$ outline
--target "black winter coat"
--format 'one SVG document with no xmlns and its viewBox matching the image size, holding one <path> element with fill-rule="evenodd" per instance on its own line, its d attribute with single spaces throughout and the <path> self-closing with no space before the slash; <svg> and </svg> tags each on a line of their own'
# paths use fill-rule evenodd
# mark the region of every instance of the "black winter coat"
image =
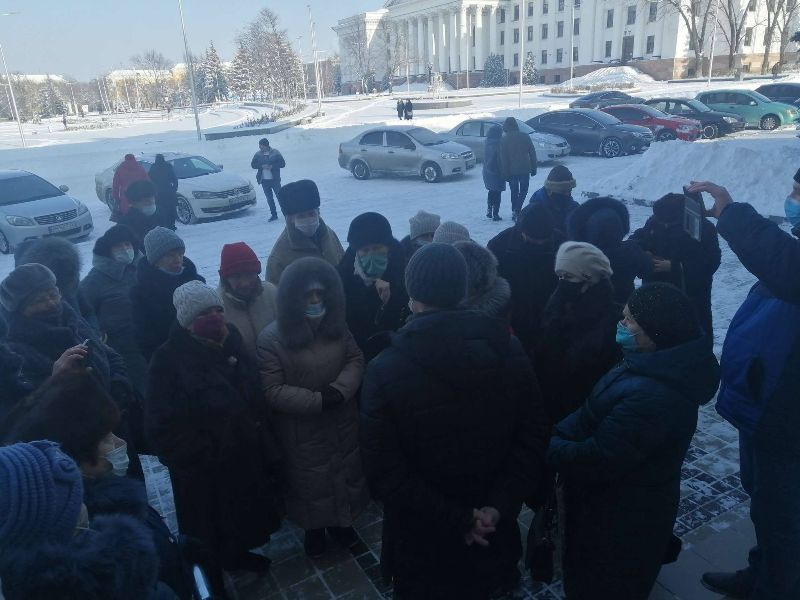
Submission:
<svg viewBox="0 0 800 600">
<path fill-rule="evenodd" d="M 140 260 L 137 267 L 137 281 L 131 290 L 132 312 L 137 342 L 144 357 L 148 362 L 156 349 L 167 340 L 171 328 L 176 319 L 176 310 L 173 303 L 173 294 L 178 287 L 192 280 L 205 282 L 204 278 L 198 274 L 195 266 L 189 258 L 184 257 L 184 271 L 178 276 L 170 275 L 153 266 L 145 259 Z"/>
<path fill-rule="evenodd" d="M 694 306 L 701 325 L 709 341 L 713 339 L 713 329 L 711 305 L 711 292 L 714 274 L 721 264 L 721 252 L 716 227 L 707 219 L 702 219 L 700 243 L 695 240 L 684 231 L 681 225 L 664 226 L 651 217 L 642 228 L 636 231 L 631 237 L 639 243 L 645 251 L 662 258 L 672 260 L 672 271 L 667 273 L 654 273 L 642 281 L 646 284 L 653 282 L 666 282 L 674 285 L 685 292 Z"/>
<path fill-rule="evenodd" d="M 565 586 L 570 600 L 646 600 L 654 583 L 670 540 L 679 503 L 681 467 L 696 427 L 698 406 L 707 402 L 714 396 L 719 382 L 719 365 L 705 340 L 699 339 L 681 346 L 651 353 L 626 353 L 625 360 L 599 381 L 585 405 L 557 425 L 548 450 L 548 462 L 566 478 L 566 529 Z"/>
<path fill-rule="evenodd" d="M 622 316 L 621 307 L 613 302 L 611 284 L 607 281 L 601 281 L 582 294 L 576 302 L 567 302 L 558 288 L 554 293 L 545 311 L 542 336 L 533 362 L 540 382 L 544 404 L 552 422 L 557 422 L 583 404 L 600 378 L 622 359 L 622 351 L 616 340 L 616 327 Z"/>
<path fill-rule="evenodd" d="M 145 428 L 148 439 L 160 461 L 170 469 L 180 532 L 204 540 L 222 560 L 263 544 L 281 524 L 273 495 L 275 490 L 267 463 L 277 457 L 267 455 L 267 442 L 272 439 L 267 429 L 265 407 L 256 369 L 237 329 L 229 324 L 229 334 L 222 347 L 203 343 L 176 324 L 170 334 L 168 341 L 155 352 L 151 361 L 145 409 Z"/>
<path fill-rule="evenodd" d="M 117 223 L 128 227 L 133 231 L 137 238 L 137 250 L 143 254 L 145 250 L 143 241 L 145 236 L 153 229 L 159 226 L 165 226 L 163 223 L 164 220 L 163 215 L 159 214 L 159 208 L 157 208 L 155 213 L 151 216 L 146 215 L 136 208 L 131 208 L 118 219 Z M 174 230 L 174 220 L 171 227 Z"/>
<path fill-rule="evenodd" d="M 489 241 L 487 246 L 494 254 L 498 261 L 498 275 L 507 280 L 511 288 L 511 323 L 514 334 L 519 338 L 527 352 L 532 353 L 541 335 L 543 311 L 557 284 L 557 277 L 554 270 L 556 250 L 562 239 L 544 246 L 526 243 L 517 227 L 512 227 L 505 230 Z"/>
<path fill-rule="evenodd" d="M 503 322 L 466 309 L 419 314 L 392 338 L 391 346 L 369 364 L 361 398 L 361 450 L 372 494 L 384 503 L 382 561 L 385 576 L 393 576 L 396 593 L 415 600 L 441 598 L 484 599 L 501 584 L 515 582 L 522 545 L 516 519 L 524 498 L 533 492 L 542 467 L 548 431 L 529 359 Z M 495 506 L 502 516 L 488 547 L 465 545 L 464 536 L 471 529 L 473 507 Z"/>
<path fill-rule="evenodd" d="M 356 256 L 356 250 L 350 245 L 337 268 L 343 283 L 346 303 L 346 319 L 347 325 L 367 361 L 378 354 L 385 344 L 383 340 L 387 332 L 395 331 L 403 325 L 409 314 L 408 306 L 409 298 L 405 288 L 405 268 L 406 262 L 402 245 L 394 239 L 389 251 L 389 265 L 381 279 L 391 284 L 391 297 L 387 304 L 383 304 L 374 285 L 366 285 L 361 277 L 354 272 Z"/>
<path fill-rule="evenodd" d="M 158 209 L 157 213 L 160 217 L 162 226 L 175 230 L 177 199 L 178 179 L 171 164 L 165 162 L 163 163 L 155 163 L 151 166 L 148 174 L 152 182 L 156 188 L 156 201 Z"/>
<path fill-rule="evenodd" d="M 0 344 L 0 438 L 4 429 L 4 423 L 7 417 L 14 409 L 19 401 L 23 399 L 35 389 L 34 385 L 26 376 L 23 370 L 24 361 L 21 356 L 9 348 L 3 340 Z"/>
</svg>

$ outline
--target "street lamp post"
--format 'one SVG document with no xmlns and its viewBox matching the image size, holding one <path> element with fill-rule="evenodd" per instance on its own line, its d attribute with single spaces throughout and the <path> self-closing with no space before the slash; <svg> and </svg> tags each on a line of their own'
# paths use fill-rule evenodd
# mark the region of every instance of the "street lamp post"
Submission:
<svg viewBox="0 0 800 600">
<path fill-rule="evenodd" d="M 572 0 L 571 10 L 570 49 L 570 66 L 569 85 L 569 89 L 572 90 L 573 83 L 572 82 L 574 75 L 574 56 L 575 50 L 574 41 L 575 19 L 575 0 Z"/>
<path fill-rule="evenodd" d="M 21 117 L 18 110 L 14 93 L 8 69 L 2 44 L 0 44 L 0 56 L 2 59 L 6 80 L 11 97 L 14 112 L 16 116 L 19 132 L 23 148 L 27 148 L 27 145 L 23 130 L 21 123 Z M 17 12 L 1 13 L 0 16 L 11 16 L 17 14 Z"/>
<path fill-rule="evenodd" d="M 309 16 L 310 32 L 311 38 L 312 50 L 314 59 L 315 77 L 317 92 L 317 104 L 318 106 L 317 115 L 321 115 L 322 112 L 321 107 L 321 98 L 322 100 L 320 85 L 320 79 L 318 59 L 317 53 L 315 31 L 311 8 L 311 4 L 307 5 Z"/>
<path fill-rule="evenodd" d="M 519 62 L 519 83 L 518 106 L 520 109 L 522 104 L 523 82 L 523 69 L 525 58 L 524 47 L 524 43 L 527 32 L 525 25 L 524 1 L 520 0 L 519 6 L 520 20 L 521 24 L 519 30 L 520 45 Z"/>
<path fill-rule="evenodd" d="M 714 18 L 714 24 L 712 32 L 711 45 L 709 61 L 709 66 L 707 86 L 711 85 L 712 72 L 713 68 L 714 53 L 716 40 L 717 24 L 717 19 L 719 8 L 720 2 L 718 0 L 716 4 Z"/>
<path fill-rule="evenodd" d="M 178 4 L 185 50 L 186 62 L 189 80 L 193 109 L 195 120 L 198 141 L 202 141 L 202 136 L 200 127 L 199 118 L 196 95 L 195 84 L 192 61 L 186 34 L 184 16 L 182 4 L 182 0 L 178 0 Z"/>
</svg>

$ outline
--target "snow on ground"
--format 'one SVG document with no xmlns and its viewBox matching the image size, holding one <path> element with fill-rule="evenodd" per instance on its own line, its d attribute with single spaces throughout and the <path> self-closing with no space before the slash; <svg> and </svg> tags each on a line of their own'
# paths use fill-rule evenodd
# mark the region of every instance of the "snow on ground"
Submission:
<svg viewBox="0 0 800 600">
<path fill-rule="evenodd" d="M 645 85 L 652 84 L 656 81 L 649 76 L 632 67 L 626 66 L 621 66 L 617 67 L 609 67 L 598 69 L 580 77 L 576 77 L 560 84 L 560 88 L 569 88 L 570 84 L 574 87 L 602 85 L 607 86 L 630 85 L 638 87 Z"/>
</svg>

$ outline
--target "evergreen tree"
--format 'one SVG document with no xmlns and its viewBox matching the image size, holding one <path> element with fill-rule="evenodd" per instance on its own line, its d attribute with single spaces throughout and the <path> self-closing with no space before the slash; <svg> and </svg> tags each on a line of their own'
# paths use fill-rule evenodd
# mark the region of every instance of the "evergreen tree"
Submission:
<svg viewBox="0 0 800 600">
<path fill-rule="evenodd" d="M 53 81 L 48 76 L 45 82 L 39 89 L 38 92 L 39 115 L 43 117 L 50 117 L 58 115 L 62 115 L 66 113 L 66 106 L 63 98 L 60 92 L 56 87 Z"/>
<path fill-rule="evenodd" d="M 535 60 L 532 52 L 527 52 L 525 60 L 522 69 L 523 84 L 528 85 L 534 85 L 539 83 L 539 77 L 537 69 L 536 70 Z"/>
<path fill-rule="evenodd" d="M 505 69 L 503 65 L 503 57 L 496 54 L 490 54 L 485 61 L 483 81 L 481 85 L 484 87 L 496 87 L 505 86 L 507 82 L 507 77 Z"/>
<path fill-rule="evenodd" d="M 241 41 L 239 47 L 231 65 L 229 76 L 230 87 L 233 94 L 239 99 L 252 99 L 253 86 L 253 74 L 248 53 Z"/>
<path fill-rule="evenodd" d="M 223 66 L 212 41 L 204 56 L 198 69 L 198 79 L 202 79 L 202 86 L 198 85 L 202 97 L 204 102 L 212 102 L 227 99 L 228 95 L 227 83 Z"/>
</svg>

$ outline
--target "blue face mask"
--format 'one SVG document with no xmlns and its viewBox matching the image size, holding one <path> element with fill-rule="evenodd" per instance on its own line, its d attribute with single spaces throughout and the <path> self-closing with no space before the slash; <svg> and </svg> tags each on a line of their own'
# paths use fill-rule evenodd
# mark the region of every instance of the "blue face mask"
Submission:
<svg viewBox="0 0 800 600">
<path fill-rule="evenodd" d="M 325 315 L 326 311 L 326 307 L 324 301 L 319 303 L 311 304 L 307 304 L 304 311 L 306 316 L 313 319 L 317 319 L 321 318 Z"/>
<path fill-rule="evenodd" d="M 617 324 L 616 341 L 624 350 L 633 351 L 639 350 L 635 335 L 624 325 L 621 322 Z"/>
<path fill-rule="evenodd" d="M 146 205 L 148 206 L 143 206 L 138 209 L 146 216 L 150 216 L 154 215 L 157 209 L 158 208 L 154 205 Z"/>
<path fill-rule="evenodd" d="M 790 196 L 785 199 L 784 207 L 785 213 L 787 219 L 793 227 L 800 225 L 800 202 L 799 202 Z"/>
</svg>

